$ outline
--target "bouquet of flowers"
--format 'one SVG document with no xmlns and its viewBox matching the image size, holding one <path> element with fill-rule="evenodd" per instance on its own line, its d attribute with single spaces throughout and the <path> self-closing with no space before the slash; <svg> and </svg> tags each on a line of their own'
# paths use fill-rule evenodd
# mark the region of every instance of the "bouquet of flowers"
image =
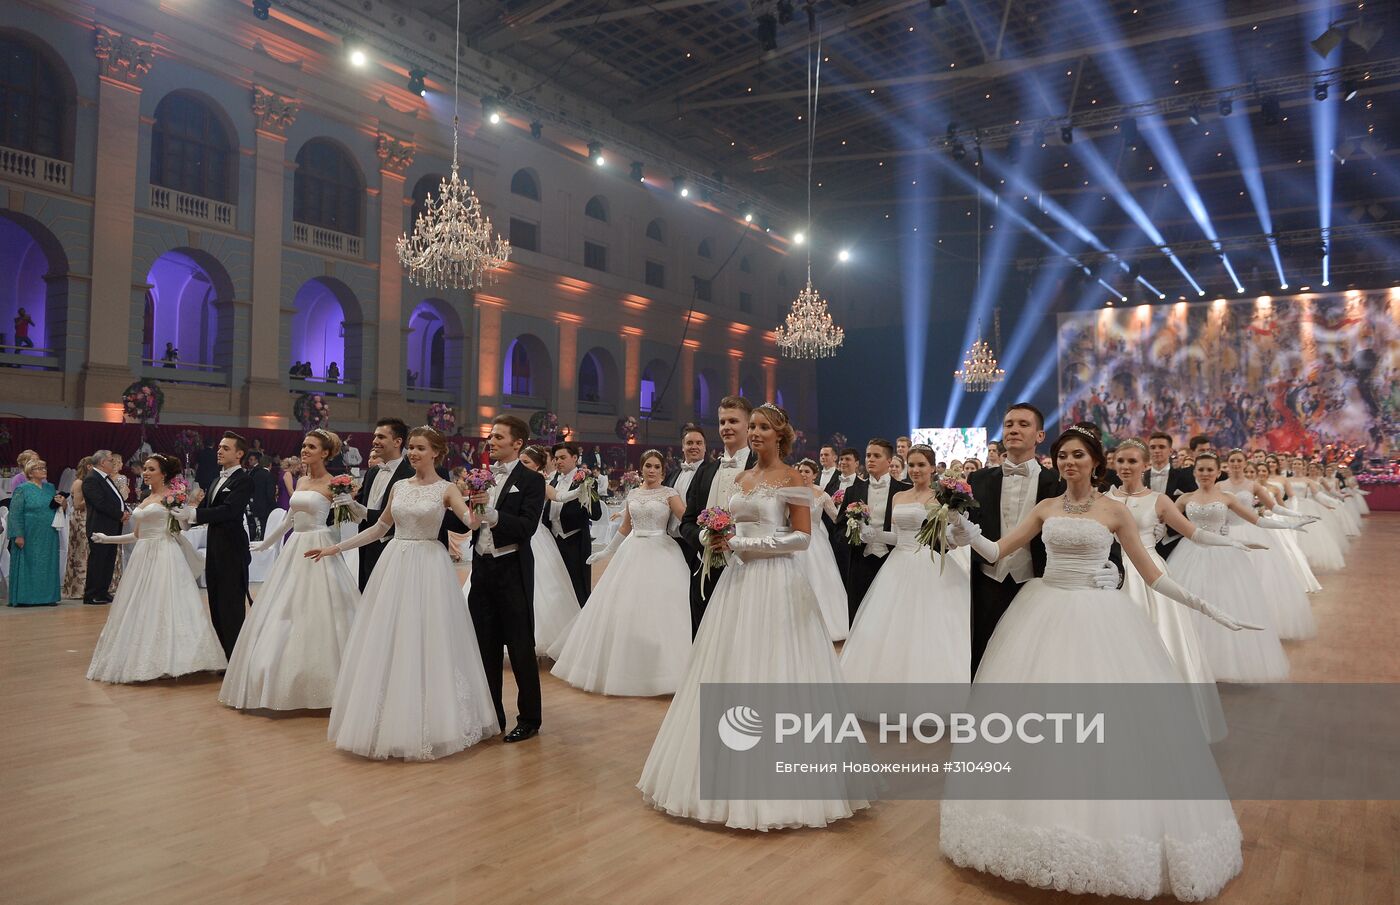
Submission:
<svg viewBox="0 0 1400 905">
<path fill-rule="evenodd" d="M 471 495 L 487 491 L 496 484 L 496 475 L 488 468 L 476 468 L 468 471 L 464 479 Z M 478 516 L 484 514 L 485 506 L 480 504 L 473 505 L 473 510 Z"/>
<path fill-rule="evenodd" d="M 618 418 L 615 427 L 615 432 L 618 438 L 626 442 L 634 442 L 638 431 L 640 427 L 640 423 L 636 416 L 630 415 Z"/>
<path fill-rule="evenodd" d="M 190 463 L 190 457 L 200 451 L 204 447 L 203 438 L 199 431 L 192 429 L 185 429 L 180 431 L 176 438 L 174 445 L 178 455 L 184 462 L 187 467 Z"/>
<path fill-rule="evenodd" d="M 123 412 L 125 416 L 137 422 L 144 423 L 149 422 L 158 423 L 159 413 L 164 401 L 164 396 L 156 382 L 147 380 L 134 382 L 123 391 L 122 398 Z"/>
<path fill-rule="evenodd" d="M 188 504 L 189 499 L 188 486 L 183 477 L 177 476 L 170 481 L 161 503 L 167 510 L 167 529 L 171 535 L 179 534 L 181 526 L 174 513 Z"/>
<path fill-rule="evenodd" d="M 844 500 L 845 494 L 845 488 L 840 488 L 832 497 L 834 506 L 839 510 Z"/>
<path fill-rule="evenodd" d="M 579 468 L 583 475 L 583 480 L 579 502 L 585 509 L 589 509 L 594 505 L 600 502 L 600 497 L 597 491 L 597 473 L 589 469 Z"/>
<path fill-rule="evenodd" d="M 619 486 L 622 492 L 627 493 L 642 485 L 642 480 L 640 474 L 634 470 L 628 470 L 623 473 L 619 480 Z"/>
<path fill-rule="evenodd" d="M 732 516 L 727 509 L 718 506 L 706 508 L 697 515 L 697 523 L 706 533 L 701 537 L 705 544 L 701 565 L 702 599 L 704 599 L 704 586 L 713 567 L 723 565 L 725 561 L 723 553 L 710 544 L 713 539 L 729 537 L 734 531 Z"/>
<path fill-rule="evenodd" d="M 451 406 L 441 402 L 433 402 L 427 410 L 427 423 L 441 434 L 448 435 L 454 433 L 456 425 L 454 412 Z"/>
<path fill-rule="evenodd" d="M 541 411 L 533 414 L 528 421 L 531 435 L 547 445 L 551 445 L 559 440 L 560 430 L 558 417 L 555 413 L 548 411 Z"/>
<path fill-rule="evenodd" d="M 940 571 L 941 575 L 948 549 L 946 531 L 951 515 L 955 513 L 964 515 L 972 509 L 978 507 L 977 501 L 973 498 L 971 489 L 960 473 L 948 469 L 941 475 L 934 487 L 934 495 L 926 508 L 926 517 L 916 537 L 918 544 L 930 547 L 930 555 L 940 554 Z"/>
<path fill-rule="evenodd" d="M 320 393 L 314 394 L 304 393 L 299 396 L 294 404 L 294 415 L 301 424 L 303 431 L 308 431 L 318 428 L 324 428 L 328 425 L 330 408 Z"/>
<path fill-rule="evenodd" d="M 859 501 L 853 501 L 844 509 L 847 519 L 846 532 L 848 542 L 854 546 L 862 545 L 861 530 L 870 523 L 870 508 L 866 503 Z"/>
<path fill-rule="evenodd" d="M 344 474 L 332 477 L 330 484 L 333 497 L 353 493 L 353 481 L 350 475 Z M 333 510 L 333 525 L 338 528 L 343 522 L 353 520 L 349 505 L 341 504 L 335 506 Z"/>
</svg>

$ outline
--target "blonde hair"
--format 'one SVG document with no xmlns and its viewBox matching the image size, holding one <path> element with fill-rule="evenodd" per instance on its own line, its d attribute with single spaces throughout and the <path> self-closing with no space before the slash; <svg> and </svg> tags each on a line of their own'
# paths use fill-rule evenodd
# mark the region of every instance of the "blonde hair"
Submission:
<svg viewBox="0 0 1400 905">
<path fill-rule="evenodd" d="M 23 472 L 26 479 L 30 477 L 32 472 L 36 470 L 40 467 L 47 467 L 47 463 L 35 454 L 24 463 Z"/>
<path fill-rule="evenodd" d="M 784 458 L 790 454 L 796 435 L 795 429 L 791 426 L 786 412 L 771 402 L 766 402 L 753 409 L 753 414 L 763 414 L 778 435 L 779 457 Z"/>
<path fill-rule="evenodd" d="M 306 436 L 316 438 L 321 445 L 327 452 L 327 459 L 333 459 L 339 452 L 341 448 L 341 441 L 337 434 L 324 428 L 315 428 L 307 432 Z"/>
<path fill-rule="evenodd" d="M 435 464 L 439 464 L 446 458 L 447 448 L 445 439 L 441 433 L 429 425 L 421 425 L 410 430 L 408 434 L 408 440 L 416 436 L 421 436 L 425 438 L 433 451 Z"/>
</svg>

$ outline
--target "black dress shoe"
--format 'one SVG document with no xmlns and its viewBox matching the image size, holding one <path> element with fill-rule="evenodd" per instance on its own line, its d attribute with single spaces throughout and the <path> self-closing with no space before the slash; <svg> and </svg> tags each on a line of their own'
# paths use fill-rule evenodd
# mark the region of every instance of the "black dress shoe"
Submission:
<svg viewBox="0 0 1400 905">
<path fill-rule="evenodd" d="M 82 604 L 89 605 L 106 605 L 111 603 L 111 600 L 101 599 L 85 599 Z"/>
<path fill-rule="evenodd" d="M 523 724 L 519 724 L 503 738 L 504 743 L 518 742 L 532 738 L 538 735 L 539 731 L 539 727 Z"/>
</svg>

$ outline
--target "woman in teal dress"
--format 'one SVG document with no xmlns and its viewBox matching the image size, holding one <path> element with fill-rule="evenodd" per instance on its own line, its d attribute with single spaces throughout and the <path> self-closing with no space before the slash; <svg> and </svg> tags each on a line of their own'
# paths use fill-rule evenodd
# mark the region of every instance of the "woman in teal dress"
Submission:
<svg viewBox="0 0 1400 905">
<path fill-rule="evenodd" d="M 60 596 L 58 554 L 58 531 L 53 527 L 56 487 L 46 482 L 48 468 L 42 460 L 35 458 L 26 463 L 24 474 L 27 480 L 15 490 L 11 500 L 7 533 L 11 556 L 10 593 L 9 605 L 14 606 L 57 605 Z"/>
</svg>

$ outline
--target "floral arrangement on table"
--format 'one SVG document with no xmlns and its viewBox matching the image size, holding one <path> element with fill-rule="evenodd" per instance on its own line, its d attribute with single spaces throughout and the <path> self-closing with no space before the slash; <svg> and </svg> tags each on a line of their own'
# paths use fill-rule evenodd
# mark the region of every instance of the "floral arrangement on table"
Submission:
<svg viewBox="0 0 1400 905">
<path fill-rule="evenodd" d="M 181 526 L 179 521 L 175 516 L 175 512 L 189 504 L 189 488 L 184 478 L 176 475 L 168 484 L 161 503 L 167 509 L 167 529 L 171 535 L 180 534 Z"/>
<path fill-rule="evenodd" d="M 558 441 L 561 433 L 558 416 L 554 412 L 548 411 L 540 411 L 531 415 L 528 424 L 531 435 L 544 445 L 552 445 Z"/>
<path fill-rule="evenodd" d="M 309 431 L 318 428 L 324 428 L 328 425 L 330 414 L 330 408 L 321 393 L 303 393 L 297 399 L 294 405 L 294 415 L 302 426 L 303 431 Z"/>
<path fill-rule="evenodd" d="M 456 428 L 455 414 L 451 406 L 442 402 L 433 402 L 427 409 L 427 423 L 434 429 L 445 436 L 454 433 Z"/>
<path fill-rule="evenodd" d="M 618 438 L 628 443 L 634 442 L 640 427 L 639 419 L 636 416 L 628 415 L 619 418 L 616 423 L 615 432 Z"/>
<path fill-rule="evenodd" d="M 701 569 L 701 598 L 705 597 L 705 585 L 713 568 L 725 564 L 725 555 L 712 544 L 712 540 L 719 538 L 726 538 L 734 533 L 733 518 L 727 509 L 717 506 L 704 509 L 697 515 L 697 523 L 702 530 L 701 540 L 704 545 Z"/>
<path fill-rule="evenodd" d="M 490 468 L 477 467 L 468 471 L 463 480 L 468 489 L 468 496 L 487 491 L 496 485 L 496 477 Z M 482 504 L 473 504 L 473 510 L 478 516 L 483 515 L 486 507 Z"/>
<path fill-rule="evenodd" d="M 204 445 L 202 434 L 198 431 L 188 427 L 178 433 L 173 444 L 177 454 L 183 461 L 187 468 L 191 465 L 190 458 L 203 449 Z"/>
<path fill-rule="evenodd" d="M 1378 473 L 1367 473 L 1355 476 L 1358 484 L 1362 486 L 1375 485 L 1380 485 L 1395 486 L 1400 485 L 1400 473 L 1392 473 L 1388 474 Z"/>
<path fill-rule="evenodd" d="M 159 423 L 159 414 L 164 402 L 164 394 L 155 380 L 141 380 L 131 384 L 122 393 L 123 416 L 140 423 Z"/>
<path fill-rule="evenodd" d="M 642 479 L 638 471 L 633 470 L 624 471 L 619 480 L 619 487 L 624 494 L 629 492 L 641 486 Z"/>
<path fill-rule="evenodd" d="M 865 502 L 857 500 L 847 504 L 844 510 L 847 519 L 846 532 L 848 543 L 854 546 L 862 545 L 861 532 L 864 527 L 870 524 L 871 512 L 869 507 Z"/>
<path fill-rule="evenodd" d="M 939 554 L 941 575 L 948 548 L 946 533 L 950 517 L 954 514 L 966 516 L 969 511 L 979 505 L 973 497 L 970 486 L 960 473 L 950 469 L 942 473 L 934 487 L 934 495 L 926 508 L 926 516 L 916 536 L 917 544 L 930 547 L 930 555 Z"/>
<path fill-rule="evenodd" d="M 347 474 L 342 474 L 331 477 L 330 486 L 333 498 L 354 493 L 354 483 L 352 477 Z M 353 520 L 350 506 L 344 502 L 333 506 L 333 525 L 337 528 L 344 522 Z"/>
</svg>

